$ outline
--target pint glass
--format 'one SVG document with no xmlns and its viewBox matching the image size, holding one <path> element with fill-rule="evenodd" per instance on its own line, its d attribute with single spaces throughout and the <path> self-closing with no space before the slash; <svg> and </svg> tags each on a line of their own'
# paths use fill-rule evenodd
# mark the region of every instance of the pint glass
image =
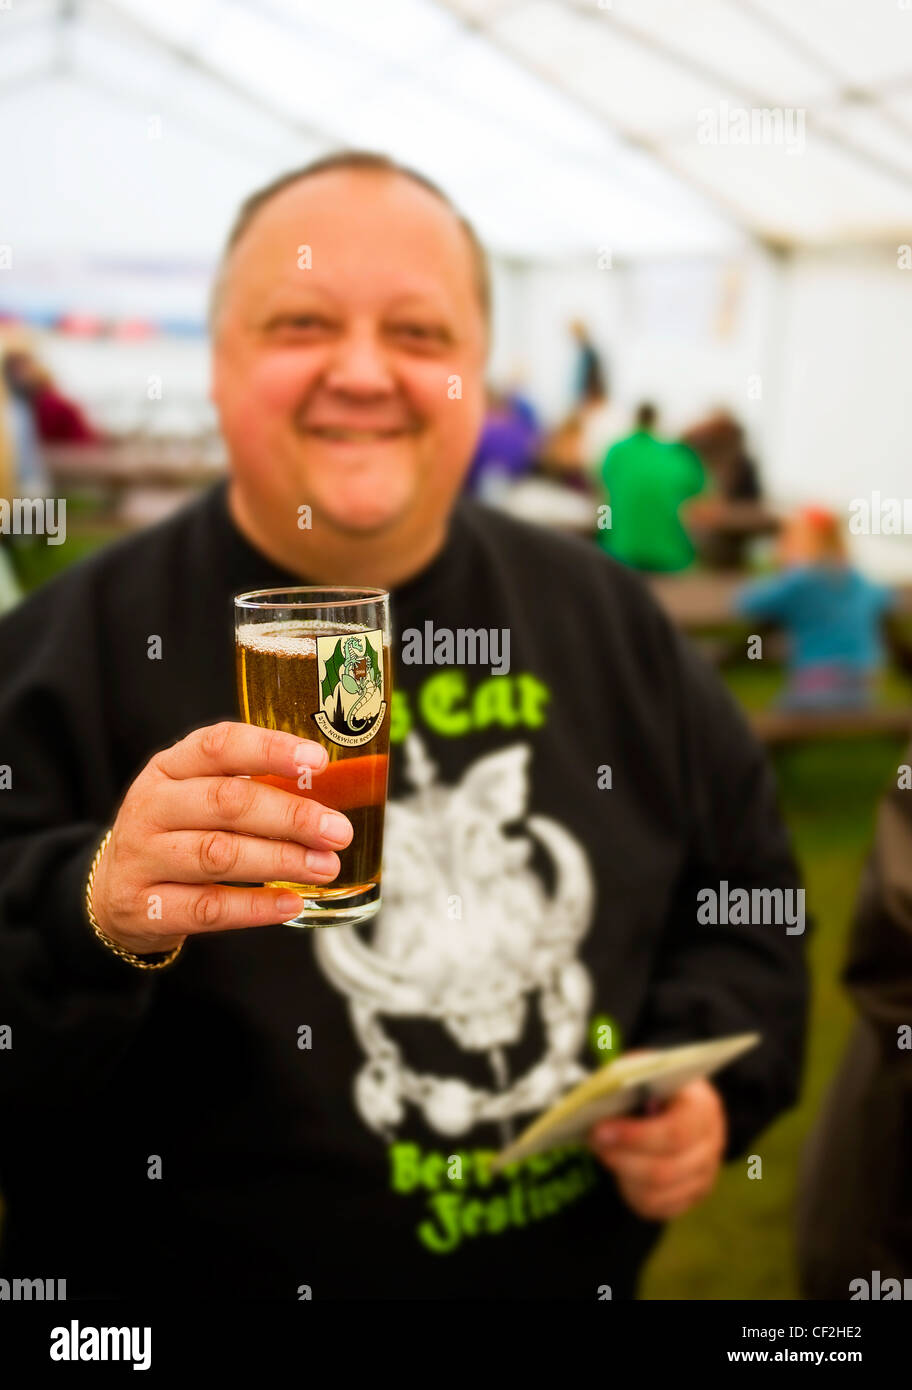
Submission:
<svg viewBox="0 0 912 1390">
<path fill-rule="evenodd" d="M 305 900 L 301 910 L 288 926 L 330 926 L 361 921 L 374 916 L 381 906 L 381 865 L 384 815 L 387 792 L 391 685 L 389 594 L 379 588 L 308 588 L 252 591 L 235 597 L 236 670 L 240 715 L 247 723 L 288 732 L 321 743 L 330 759 L 322 773 L 305 773 L 296 780 L 268 776 L 259 779 L 343 812 L 353 825 L 353 840 L 339 855 L 342 867 L 336 880 L 326 885 L 274 881 L 270 886 L 291 889 Z"/>
</svg>

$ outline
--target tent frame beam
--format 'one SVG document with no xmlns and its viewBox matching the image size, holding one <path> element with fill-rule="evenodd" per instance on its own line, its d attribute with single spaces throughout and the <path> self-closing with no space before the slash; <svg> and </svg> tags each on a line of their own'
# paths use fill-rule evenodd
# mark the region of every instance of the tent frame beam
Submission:
<svg viewBox="0 0 912 1390">
<path fill-rule="evenodd" d="M 594 118 L 622 144 L 641 155 L 647 155 L 663 168 L 677 183 L 715 209 L 727 223 L 759 246 L 778 250 L 780 243 L 766 237 L 745 218 L 742 210 L 715 188 L 680 168 L 661 146 L 648 137 L 613 123 L 598 105 L 575 90 L 571 83 L 553 71 L 548 64 L 535 61 L 518 52 L 512 45 L 491 29 L 489 20 L 476 18 L 465 14 L 456 0 L 432 0 L 436 4 L 455 17 L 467 30 L 478 34 L 526 73 L 530 73 L 567 98 L 590 117 Z M 579 12 L 598 22 L 609 13 L 604 11 L 593 12 L 588 8 Z"/>
<path fill-rule="evenodd" d="M 733 80 L 731 76 L 663 41 L 653 34 L 648 34 L 633 24 L 620 18 L 612 11 L 593 11 L 587 0 L 563 0 L 564 5 L 585 20 L 609 24 L 626 39 L 692 76 L 732 95 L 749 107 L 768 109 L 773 105 L 766 94 Z M 812 111 L 804 107 L 806 127 L 819 139 L 844 154 L 900 184 L 905 189 L 912 188 L 912 170 L 865 148 L 844 134 L 830 130 L 816 119 Z M 755 7 L 739 1 L 737 8 L 754 22 L 759 22 Z M 783 42 L 782 32 L 777 31 L 777 37 Z"/>
</svg>

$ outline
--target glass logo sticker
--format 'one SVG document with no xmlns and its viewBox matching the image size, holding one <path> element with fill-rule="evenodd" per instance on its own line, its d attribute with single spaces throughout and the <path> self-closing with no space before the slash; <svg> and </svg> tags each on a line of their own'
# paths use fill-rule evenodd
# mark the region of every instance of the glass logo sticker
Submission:
<svg viewBox="0 0 912 1390">
<path fill-rule="evenodd" d="M 387 706 L 384 696 L 382 631 L 378 629 L 344 636 L 333 635 L 316 637 L 319 669 L 320 709 L 313 713 L 314 721 L 325 736 L 340 746 L 361 746 L 374 738 L 383 720 Z"/>
</svg>

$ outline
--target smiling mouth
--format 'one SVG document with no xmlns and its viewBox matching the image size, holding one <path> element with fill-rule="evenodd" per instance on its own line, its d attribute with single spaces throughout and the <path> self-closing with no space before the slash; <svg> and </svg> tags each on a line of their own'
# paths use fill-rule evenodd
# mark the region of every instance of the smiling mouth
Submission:
<svg viewBox="0 0 912 1390">
<path fill-rule="evenodd" d="M 319 438 L 334 441 L 354 443 L 370 443 L 382 440 L 390 440 L 399 438 L 414 431 L 406 427 L 387 429 L 367 429 L 347 428 L 331 426 L 307 426 L 307 433 L 314 435 Z"/>
</svg>

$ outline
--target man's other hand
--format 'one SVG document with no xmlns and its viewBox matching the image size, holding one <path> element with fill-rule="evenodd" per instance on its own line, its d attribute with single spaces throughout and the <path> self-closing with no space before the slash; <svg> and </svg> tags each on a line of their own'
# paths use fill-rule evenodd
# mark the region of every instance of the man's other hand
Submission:
<svg viewBox="0 0 912 1390">
<path fill-rule="evenodd" d="M 680 1215 L 704 1199 L 713 1188 L 727 1142 L 727 1125 L 724 1105 L 718 1091 L 709 1081 L 702 1079 L 689 1083 L 676 1093 L 659 1114 L 643 1117 L 615 1117 L 600 1122 L 589 1132 L 589 1143 L 598 1158 L 614 1175 L 623 1198 L 635 1213 L 646 1220 L 665 1221 Z"/>
</svg>

